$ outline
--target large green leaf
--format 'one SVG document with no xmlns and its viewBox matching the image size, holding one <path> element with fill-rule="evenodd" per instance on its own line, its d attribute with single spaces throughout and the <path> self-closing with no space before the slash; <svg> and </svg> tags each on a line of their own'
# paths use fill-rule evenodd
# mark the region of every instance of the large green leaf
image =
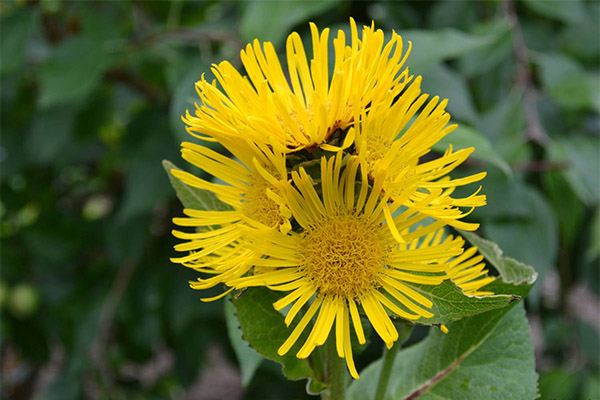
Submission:
<svg viewBox="0 0 600 400">
<path fill-rule="evenodd" d="M 426 339 L 416 345 L 400 351 L 395 360 L 386 399 L 453 400 L 509 399 L 530 400 L 537 398 L 537 375 L 535 371 L 535 361 L 527 321 L 523 307 L 519 306 L 507 313 L 508 308 L 492 311 L 459 321 L 448 326 L 450 332 L 445 335 L 436 329 L 432 329 Z M 351 384 L 349 391 L 349 399 L 357 400 L 370 398 L 374 392 L 381 367 L 381 360 L 372 364 L 361 373 L 361 378 Z"/>
<path fill-rule="evenodd" d="M 468 126 L 461 125 L 433 146 L 434 150 L 441 152 L 445 151 L 452 144 L 453 150 L 457 150 L 474 146 L 475 150 L 470 157 L 490 163 L 498 168 L 508 176 L 512 177 L 512 171 L 509 165 L 502 157 L 497 150 L 493 148 L 490 142 L 486 137 L 476 130 Z"/>
<path fill-rule="evenodd" d="M 240 32 L 242 39 L 248 42 L 252 41 L 257 38 L 262 41 L 271 41 L 276 48 L 281 44 L 291 28 L 300 23 L 333 7 L 338 4 L 339 0 L 312 1 L 308 2 L 299 0 L 271 1 L 253 0 L 245 2 L 245 8 L 240 21 Z"/>
<path fill-rule="evenodd" d="M 227 325 L 228 335 L 233 348 L 238 360 L 241 372 L 243 386 L 247 386 L 250 382 L 256 370 L 259 366 L 263 359 L 255 350 L 251 348 L 247 342 L 243 339 L 241 330 L 235 313 L 235 309 L 231 301 L 225 301 L 225 317 Z"/>
<path fill-rule="evenodd" d="M 261 286 L 260 288 L 250 288 L 232 300 L 236 310 L 240 328 L 244 338 L 252 348 L 265 357 L 282 364 L 284 373 L 287 378 L 294 380 L 314 377 L 314 373 L 307 359 L 298 359 L 296 355 L 307 335 L 302 335 L 288 353 L 283 356 L 277 355 L 277 350 L 285 341 L 293 330 L 299 318 L 287 328 L 284 323 L 284 317 L 273 308 L 273 303 L 280 298 L 279 294 Z"/>
<path fill-rule="evenodd" d="M 89 96 L 99 83 L 103 74 L 110 64 L 111 58 L 103 49 L 103 43 L 97 38 L 89 36 L 82 36 L 73 38 L 63 42 L 51 53 L 51 57 L 41 66 L 39 75 L 40 83 L 40 92 L 39 103 L 42 108 L 65 103 L 78 101 Z"/>
<path fill-rule="evenodd" d="M 184 207 L 197 210 L 224 210 L 229 209 L 227 205 L 219 200 L 214 193 L 186 185 L 171 174 L 171 169 L 182 170 L 168 160 L 163 160 L 162 164 L 169 178 L 171 185 L 175 190 L 179 199 Z"/>
</svg>

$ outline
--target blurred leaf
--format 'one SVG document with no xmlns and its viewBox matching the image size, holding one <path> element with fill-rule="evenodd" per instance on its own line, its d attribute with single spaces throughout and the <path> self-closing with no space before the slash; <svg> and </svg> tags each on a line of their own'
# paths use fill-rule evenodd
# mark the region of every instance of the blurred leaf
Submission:
<svg viewBox="0 0 600 400">
<path fill-rule="evenodd" d="M 498 170 L 489 170 L 487 175 L 483 181 L 483 192 L 487 197 L 487 203 L 485 207 L 478 208 L 476 212 L 478 217 L 483 218 L 502 218 L 506 217 L 515 218 L 527 218 L 530 214 L 530 208 L 525 200 L 527 187 L 523 180 L 521 175 L 514 174 L 512 180 L 508 179 L 506 175 Z M 506 207 L 509 203 L 510 207 Z"/>
<path fill-rule="evenodd" d="M 284 322 L 284 317 L 273 308 L 273 303 L 280 298 L 279 294 L 263 287 L 246 289 L 237 299 L 233 297 L 233 304 L 237 312 L 237 317 L 244 339 L 249 343 L 251 347 L 263 356 L 282 364 L 283 372 L 288 379 L 295 380 L 306 378 L 313 378 L 314 374 L 307 359 L 298 359 L 296 355 L 306 337 L 306 332 L 301 336 L 293 347 L 283 356 L 277 355 L 277 350 L 285 341 L 292 332 L 299 321 L 299 317 L 287 328 Z"/>
<path fill-rule="evenodd" d="M 449 334 L 444 334 L 436 329 L 431 329 L 425 340 L 407 349 L 402 349 L 396 358 L 392 371 L 386 399 L 405 399 L 412 395 L 421 400 L 478 400 L 491 398 L 504 399 L 534 400 L 537 396 L 537 377 L 533 349 L 523 306 L 521 304 L 508 313 L 502 309 L 463 319 L 448 326 Z M 348 395 L 350 400 L 368 399 L 375 390 L 381 366 L 380 359 L 362 371 L 360 380 L 352 382 Z"/>
<path fill-rule="evenodd" d="M 512 91 L 509 95 L 494 104 L 493 108 L 482 114 L 478 124 L 474 127 L 485 135 L 490 141 L 495 152 L 502 156 L 507 162 L 524 161 L 520 158 L 530 159 L 527 156 L 523 157 L 523 151 L 529 149 L 523 139 L 523 133 L 526 127 L 525 111 L 524 111 L 522 95 L 516 91 Z"/>
<path fill-rule="evenodd" d="M 522 0 L 529 9 L 543 16 L 559 20 L 566 23 L 577 24 L 586 17 L 585 11 L 583 4 L 580 0 L 559 1 L 549 0 Z"/>
<path fill-rule="evenodd" d="M 38 17 L 38 13 L 36 9 L 32 7 L 20 6 L 13 14 L 9 13 L 5 13 L 0 20 L 0 76 L 2 77 L 16 69 L 21 65 L 23 56 L 27 47 L 27 43 L 36 26 Z"/>
<path fill-rule="evenodd" d="M 96 38 L 89 36 L 80 36 L 62 42 L 52 51 L 48 60 L 39 69 L 40 89 L 39 105 L 43 108 L 65 103 L 79 101 L 89 96 L 99 83 L 102 76 L 110 64 L 111 60 L 108 54 L 103 51 L 103 43 Z"/>
<path fill-rule="evenodd" d="M 600 378 L 596 373 L 591 373 L 584 385 L 583 399 L 593 399 L 600 398 Z"/>
<path fill-rule="evenodd" d="M 570 371 L 567 371 L 563 369 L 553 369 L 555 370 L 541 372 L 539 379 L 539 387 L 540 393 L 543 399 L 570 399 L 575 397 L 577 386 L 577 376 Z"/>
<path fill-rule="evenodd" d="M 149 212 L 170 197 L 172 193 L 169 188 L 169 183 L 162 174 L 160 162 L 166 156 L 174 156 L 176 148 L 172 136 L 168 134 L 168 120 L 164 114 L 152 112 L 146 112 L 137 116 L 128 127 L 127 142 L 124 146 L 124 151 L 127 155 L 127 168 L 124 192 L 124 197 L 119 210 L 119 217 L 123 220 Z"/>
<path fill-rule="evenodd" d="M 438 64 L 427 71 L 423 75 L 422 87 L 424 92 L 428 93 L 432 96 L 436 95 L 449 100 L 447 108 L 452 117 L 462 121 L 468 122 L 473 125 L 477 124 L 478 114 L 472 100 L 467 83 L 464 77 L 456 72 L 451 68 L 443 64 Z"/>
<path fill-rule="evenodd" d="M 182 121 L 182 117 L 188 110 L 192 116 L 195 111 L 195 103 L 202 103 L 196 90 L 195 83 L 201 79 L 202 75 L 205 75 L 205 79 L 210 82 L 215 78 L 212 73 L 209 66 L 198 60 L 199 61 L 190 62 L 190 66 L 185 74 L 178 82 L 173 93 L 169 111 L 169 115 L 171 127 L 177 141 L 179 142 L 192 140 L 194 138 L 185 130 L 186 124 Z M 201 143 L 214 149 L 215 144 L 208 142 Z"/>
<path fill-rule="evenodd" d="M 587 136 L 574 136 L 559 138 L 553 141 L 549 149 L 549 154 L 550 160 L 560 162 L 568 161 L 569 167 L 562 172 L 566 179 L 582 201 L 588 206 L 592 206 L 600 202 L 600 161 L 599 157 L 600 141 L 599 137 Z"/>
<path fill-rule="evenodd" d="M 312 1 L 308 2 L 300 0 L 287 0 L 274 2 L 258 0 L 249 0 L 244 3 L 245 7 L 242 14 L 240 22 L 240 30 L 241 38 L 246 42 L 250 42 L 255 39 L 272 42 L 276 49 L 282 44 L 286 36 L 294 26 L 310 19 L 337 5 L 340 0 L 330 0 Z"/>
<path fill-rule="evenodd" d="M 562 43 L 562 47 L 569 53 L 574 55 L 580 59 L 585 59 L 586 61 L 595 62 L 600 53 L 600 48 L 595 41 L 588 39 L 600 37 L 600 25 L 598 22 L 600 19 L 600 4 L 597 2 L 586 2 L 581 5 L 585 8 L 585 18 L 579 20 L 574 24 L 570 24 L 564 27 L 560 34 L 560 38 Z"/>
<path fill-rule="evenodd" d="M 494 44 L 469 53 L 460 58 L 458 62 L 458 69 L 464 76 L 469 77 L 480 74 L 483 74 L 489 71 L 500 63 L 508 63 L 512 60 L 513 50 L 513 44 L 509 26 L 506 20 L 502 19 L 495 19 L 478 25 L 471 33 L 480 36 L 492 35 L 496 38 Z M 449 2 L 446 4 L 455 4 Z"/>
<path fill-rule="evenodd" d="M 242 377 L 242 385 L 247 387 L 263 359 L 243 338 L 235 312 L 235 308 L 229 298 L 225 303 L 225 316 L 229 338 L 232 346 L 236 354 L 240 368 Z"/>
<path fill-rule="evenodd" d="M 403 39 L 412 42 L 412 49 L 407 64 L 411 71 L 418 74 L 424 73 L 430 68 L 444 60 L 458 57 L 494 44 L 497 39 L 497 34 L 482 36 L 471 35 L 454 29 L 445 29 L 437 31 L 417 30 L 405 30 L 400 32 Z"/>
<path fill-rule="evenodd" d="M 186 185 L 172 175 L 170 172 L 173 169 L 182 170 L 169 161 L 163 159 L 163 167 L 167 173 L 172 186 L 175 190 L 179 199 L 184 207 L 186 208 L 198 210 L 228 210 L 228 205 L 222 202 L 211 192 Z"/>
<path fill-rule="evenodd" d="M 594 216 L 591 223 L 591 230 L 590 237 L 591 235 L 590 244 L 586 256 L 589 261 L 592 261 L 600 257 L 600 205 L 596 207 L 594 212 Z"/>
<path fill-rule="evenodd" d="M 508 177 L 512 177 L 512 171 L 510 167 L 498 152 L 492 146 L 489 140 L 479 132 L 469 126 L 459 125 L 460 126 L 433 146 L 433 150 L 440 152 L 444 152 L 451 144 L 454 151 L 466 148 L 474 147 L 475 150 L 470 157 L 489 163 L 496 166 Z"/>
<path fill-rule="evenodd" d="M 497 243 L 507 255 L 530 265 L 534 266 L 542 281 L 547 273 L 554 268 L 558 251 L 558 225 L 552 209 L 542 195 L 532 188 L 527 188 L 525 198 L 530 210 L 530 217 L 523 219 L 512 219 L 488 221 L 483 227 L 487 237 Z M 539 294 L 540 286 L 538 286 L 531 297 L 535 301 Z"/>
<path fill-rule="evenodd" d="M 448 28 L 463 29 L 470 26 L 477 21 L 478 16 L 476 7 L 471 7 L 472 4 L 468 2 L 460 2 L 441 1 L 437 2 L 432 2 L 430 11 L 427 14 L 429 28 L 434 29 Z"/>
<path fill-rule="evenodd" d="M 33 164 L 49 164 L 60 160 L 62 154 L 65 154 L 67 148 L 71 147 L 72 143 L 73 129 L 76 110 L 72 107 L 68 106 L 62 106 L 40 111 L 33 116 L 33 121 L 31 129 L 26 138 L 24 149 L 26 154 Z"/>
<path fill-rule="evenodd" d="M 517 135 L 521 133 L 526 128 L 526 117 L 524 112 L 522 95 L 514 90 L 511 95 L 498 102 L 482 116 L 479 125 L 481 132 L 485 134 L 492 142 L 498 142 Z"/>
<path fill-rule="evenodd" d="M 581 230 L 585 215 L 585 205 L 566 180 L 562 171 L 551 171 L 546 173 L 542 177 L 546 196 L 553 208 L 558 221 L 560 234 L 566 245 L 570 248 L 574 245 L 580 236 Z"/>
<path fill-rule="evenodd" d="M 573 59 L 563 54 L 553 53 L 555 54 L 543 54 L 537 57 L 540 65 L 542 82 L 545 89 L 547 90 L 551 97 L 563 106 L 570 109 L 576 109 L 600 111 L 600 79 L 597 74 L 588 73 Z"/>
</svg>

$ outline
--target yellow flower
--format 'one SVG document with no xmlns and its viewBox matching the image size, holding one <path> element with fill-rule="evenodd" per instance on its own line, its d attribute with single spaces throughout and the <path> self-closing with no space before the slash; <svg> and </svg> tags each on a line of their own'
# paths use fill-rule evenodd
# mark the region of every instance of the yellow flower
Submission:
<svg viewBox="0 0 600 400">
<path fill-rule="evenodd" d="M 398 243 L 385 224 L 385 211 L 389 195 L 380 196 L 383 175 L 376 175 L 371 189 L 365 168 L 360 168 L 357 156 L 344 160 L 340 151 L 335 157 L 321 159 L 321 195 L 317 192 L 311 178 L 302 167 L 292 173 L 292 181 L 280 185 L 280 195 L 273 196 L 274 201 L 289 208 L 294 219 L 300 227 L 297 231 L 284 232 L 249 224 L 248 247 L 264 257 L 253 260 L 253 265 L 260 267 L 262 272 L 232 280 L 226 283 L 238 289 L 255 286 L 266 286 L 272 290 L 292 291 L 273 305 L 278 310 L 291 306 L 284 321 L 289 326 L 303 306 L 312 303 L 292 333 L 279 349 L 280 356 L 287 353 L 316 314 L 316 320 L 306 341 L 297 354 L 299 358 L 307 358 L 316 346 L 324 344 L 335 323 L 335 338 L 338 355 L 345 358 L 352 377 L 358 378 L 352 355 L 350 332 L 350 320 L 360 344 L 366 342 L 357 306 L 362 308 L 373 327 L 389 348 L 398 338 L 398 333 L 388 314 L 393 314 L 409 320 L 431 317 L 432 301 L 412 288 L 410 284 L 438 285 L 451 276 L 446 273 L 452 265 L 459 276 L 465 265 L 471 265 L 464 256 L 449 261 L 449 257 L 458 256 L 463 252 L 464 239 L 449 236 L 443 239 L 443 231 L 431 226 L 419 228 L 410 232 L 411 220 L 397 221 L 407 243 Z M 360 169 L 361 180 L 357 182 L 357 174 Z"/>
<path fill-rule="evenodd" d="M 196 232 L 190 233 L 173 230 L 173 236 L 187 241 L 174 246 L 176 251 L 185 252 L 185 256 L 172 258 L 172 261 L 214 276 L 191 283 L 192 288 L 206 289 L 243 275 L 252 267 L 251 261 L 259 255 L 246 247 L 243 226 L 250 223 L 256 226 L 275 228 L 285 231 L 291 229 L 288 210 L 271 200 L 268 195 L 269 191 L 277 191 L 272 184 L 265 180 L 258 171 L 270 171 L 270 177 L 274 176 L 285 179 L 287 175 L 284 156 L 265 148 L 261 149 L 249 143 L 224 141 L 225 145 L 240 162 L 231 159 L 203 146 L 186 142 L 182 144 L 182 156 L 185 160 L 209 173 L 225 183 L 221 184 L 209 182 L 184 171 L 174 169 L 170 172 L 185 184 L 192 187 L 210 191 L 232 209 L 224 211 L 183 209 L 187 218 L 174 218 L 173 222 L 180 226 L 197 228 Z M 207 301 L 217 299 L 231 291 L 229 290 L 215 298 L 203 299 Z"/>
<path fill-rule="evenodd" d="M 465 160 L 475 149 L 471 148 L 453 151 L 451 146 L 441 157 L 422 162 L 421 158 L 429 153 L 432 146 L 455 129 L 458 125 L 448 125 L 451 116 L 445 112 L 446 100 L 440 102 L 437 95 L 426 104 L 428 94 L 421 94 L 420 87 L 421 79 L 419 75 L 411 85 L 407 87 L 412 77 L 408 77 L 399 87 L 404 91 L 398 98 L 390 92 L 381 103 L 371 106 L 368 111 L 362 110 L 359 124 L 355 124 L 358 155 L 363 159 L 370 176 L 380 170 L 385 171 L 386 177 L 382 187 L 389 196 L 392 203 L 406 207 L 406 213 L 419 213 L 420 217 L 429 216 L 447 225 L 466 230 L 474 230 L 478 228 L 478 224 L 459 221 L 475 208 L 486 204 L 486 196 L 477 194 L 481 188 L 470 196 L 465 198 L 455 198 L 451 196 L 456 187 L 466 185 L 485 178 L 485 172 L 458 179 L 449 179 L 448 174 Z M 387 222 L 392 225 L 391 213 L 387 213 Z M 461 211 L 461 207 L 470 208 L 467 212 Z"/>
<path fill-rule="evenodd" d="M 315 25 L 311 23 L 313 57 L 308 61 L 300 36 L 294 32 L 287 38 L 287 72 L 283 70 L 273 45 L 267 41 L 262 47 L 257 39 L 241 52 L 241 60 L 249 77 L 242 76 L 228 61 L 213 66 L 212 70 L 222 89 L 218 89 L 217 82 L 207 82 L 204 77 L 195 85 L 202 104 L 196 106 L 195 116 L 188 112 L 184 118 L 188 131 L 194 136 L 208 140 L 220 142 L 225 139 L 249 138 L 256 143 L 264 143 L 267 137 L 271 137 L 289 151 L 304 149 L 348 147 L 353 138 L 347 137 L 345 142 L 335 146 L 325 143 L 337 132 L 343 131 L 353 124 L 355 114 L 382 100 L 389 93 L 399 95 L 398 82 L 406 78 L 408 71 L 400 72 L 408 53 L 402 54 L 402 38 L 394 33 L 390 41 L 384 45 L 384 33 L 372 27 L 364 27 L 360 38 L 355 22 L 350 19 L 351 33 L 350 43 L 346 43 L 345 33 L 340 30 L 333 42 L 335 56 L 331 77 L 328 56 L 329 28 L 319 33 Z"/>
</svg>

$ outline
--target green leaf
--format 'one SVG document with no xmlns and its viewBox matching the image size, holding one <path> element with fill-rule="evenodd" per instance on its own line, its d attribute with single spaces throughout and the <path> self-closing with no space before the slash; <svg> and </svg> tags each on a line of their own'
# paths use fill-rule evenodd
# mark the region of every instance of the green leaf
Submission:
<svg viewBox="0 0 600 400">
<path fill-rule="evenodd" d="M 259 354 L 283 365 L 282 371 L 288 379 L 295 380 L 306 378 L 313 378 L 314 374 L 307 359 L 299 359 L 295 356 L 306 338 L 306 331 L 298 340 L 288 353 L 283 356 L 277 355 L 277 350 L 285 341 L 292 332 L 299 318 L 287 328 L 284 323 L 284 317 L 273 308 L 273 303 L 279 299 L 281 295 L 266 288 L 261 287 L 257 288 L 251 288 L 242 293 L 238 298 L 233 297 L 233 304 L 237 312 L 237 316 L 244 338 Z"/>
<path fill-rule="evenodd" d="M 576 398 L 575 395 L 577 391 L 578 382 L 578 377 L 570 371 L 560 368 L 551 370 L 542 372 L 541 371 L 539 380 L 540 392 L 543 399 L 565 399 Z M 589 399 L 598 398 L 596 397 L 589 397 Z M 582 400 L 585 399 L 580 397 Z"/>
<path fill-rule="evenodd" d="M 24 52 L 27 47 L 27 43 L 34 29 L 38 14 L 36 9 L 32 7 L 20 6 L 12 15 L 8 12 L 3 15 L 0 21 L 0 76 L 3 76 L 18 68 L 21 64 Z"/>
<path fill-rule="evenodd" d="M 473 147 L 476 149 L 470 157 L 487 162 L 499 168 L 505 174 L 509 177 L 512 177 L 512 171 L 510 167 L 495 148 L 493 148 L 489 140 L 479 132 L 472 127 L 461 125 L 433 146 L 433 150 L 440 152 L 444 152 L 450 145 L 456 150 Z"/>
<path fill-rule="evenodd" d="M 498 272 L 500 276 L 484 289 L 492 291 L 495 295 L 487 296 L 469 296 L 464 294 L 460 288 L 450 281 L 445 281 L 439 285 L 423 285 L 405 283 L 432 301 L 433 305 L 431 310 L 434 316 L 430 318 L 422 318 L 417 321 L 418 324 L 429 325 L 445 324 L 492 310 L 501 309 L 514 304 L 518 301 L 527 296 L 533 284 L 537 278 L 537 274 L 533 268 L 513 259 L 502 256 L 502 252 L 496 243 L 483 239 L 472 233 L 460 231 L 471 244 L 478 247 L 479 251 Z M 391 296 L 390 300 L 395 301 Z"/>
<path fill-rule="evenodd" d="M 600 257 L 600 206 L 597 206 L 595 210 L 590 229 L 591 229 L 590 238 L 591 236 L 590 244 L 586 254 L 586 258 L 590 261 L 592 261 Z"/>
<path fill-rule="evenodd" d="M 170 171 L 174 169 L 182 170 L 168 160 L 163 160 L 162 164 L 169 178 L 171 185 L 175 190 L 179 199 L 185 208 L 188 208 L 198 210 L 227 210 L 228 206 L 219 200 L 214 193 L 186 185 L 178 179 L 172 175 Z"/>
<path fill-rule="evenodd" d="M 422 285 L 410 283 L 404 283 L 434 302 L 431 311 L 434 315 L 432 318 L 422 318 L 417 321 L 418 324 L 427 325 L 431 325 L 446 324 L 453 321 L 499 308 L 505 307 L 512 303 L 521 299 L 519 295 L 504 294 L 488 296 L 469 296 L 464 294 L 462 290 L 451 281 L 447 280 L 439 285 Z M 390 296 L 390 300 L 398 303 L 395 299 Z"/>
<path fill-rule="evenodd" d="M 119 218 L 124 221 L 134 216 L 148 214 L 159 204 L 167 200 L 171 194 L 168 182 L 163 178 L 160 163 L 161 159 L 166 156 L 171 156 L 175 154 L 175 146 L 171 136 L 163 134 L 168 130 L 168 121 L 163 113 L 147 111 L 139 114 L 128 126 L 128 136 L 124 144 L 125 154 L 127 154 L 126 175 L 125 185 L 123 198 L 118 211 Z"/>
<path fill-rule="evenodd" d="M 528 8 L 542 16 L 559 20 L 566 23 L 577 24 L 582 20 L 584 20 L 586 16 L 585 10 L 581 1 L 577 0 L 564 1 L 546 0 L 522 0 Z"/>
<path fill-rule="evenodd" d="M 59 104 L 78 101 L 87 97 L 97 87 L 103 74 L 110 64 L 110 57 L 102 49 L 103 43 L 96 38 L 89 36 L 84 37 L 80 36 L 64 41 L 53 50 L 49 59 L 41 66 L 39 74 L 40 84 L 40 90 L 39 105 L 44 108 Z"/>
<path fill-rule="evenodd" d="M 56 107 L 36 113 L 33 117 L 33 121 L 31 130 L 26 138 L 24 147 L 25 153 L 33 164 L 48 164 L 60 160 L 61 154 L 65 154 L 67 149 L 70 148 L 76 110 L 72 107 L 69 106 L 65 107 Z"/>
<path fill-rule="evenodd" d="M 547 273 L 553 269 L 557 258 L 559 241 L 558 224 L 553 211 L 545 197 L 529 186 L 526 191 L 525 200 L 530 210 L 530 215 L 526 218 L 488 221 L 483 226 L 486 236 L 498 244 L 506 254 L 534 267 L 540 276 L 540 280 L 543 280 Z M 532 294 L 531 300 L 535 302 L 539 295 L 541 287 L 537 286 Z"/>
<path fill-rule="evenodd" d="M 242 335 L 232 302 L 228 299 L 225 303 L 225 317 L 227 325 L 228 335 L 233 348 L 238 360 L 240 367 L 242 379 L 242 385 L 247 386 L 250 382 L 256 370 L 259 366 L 263 359 L 255 350 L 251 348 L 247 342 L 243 339 Z"/>
<path fill-rule="evenodd" d="M 449 67 L 443 64 L 438 64 L 423 74 L 422 88 L 424 92 L 428 93 L 432 96 L 436 95 L 449 100 L 447 108 L 452 117 L 469 123 L 475 125 L 478 119 L 478 114 L 476 110 L 465 78 Z"/>
<path fill-rule="evenodd" d="M 566 179 L 562 171 L 550 171 L 542 175 L 543 185 L 548 199 L 558 220 L 560 235 L 566 247 L 570 249 L 577 243 L 585 217 L 586 208 L 584 203 L 576 193 Z"/>
<path fill-rule="evenodd" d="M 470 243 L 478 248 L 478 252 L 483 255 L 488 262 L 499 272 L 503 282 L 518 285 L 533 285 L 537 278 L 537 272 L 530 266 L 526 265 L 508 257 L 503 256 L 503 252 L 497 244 L 489 240 L 484 239 L 471 232 L 461 231 L 461 236 L 465 237 Z"/>
<path fill-rule="evenodd" d="M 541 69 L 541 76 L 543 85 L 546 90 L 553 99 L 566 108 L 577 110 L 585 110 L 600 111 L 600 80 L 597 74 L 587 73 L 580 64 L 573 59 L 563 54 L 541 54 L 537 59 Z"/>
<path fill-rule="evenodd" d="M 497 39 L 497 33 L 483 36 L 478 36 L 472 35 L 453 29 L 444 29 L 439 31 L 417 30 L 405 30 L 400 32 L 403 40 L 412 42 L 412 49 L 407 64 L 411 71 L 420 74 L 425 72 L 433 66 L 445 60 L 459 57 L 494 44 Z"/>
<path fill-rule="evenodd" d="M 386 399 L 453 400 L 509 399 L 532 400 L 537 397 L 537 377 L 532 343 L 523 306 L 521 304 L 507 313 L 507 308 L 492 311 L 459 321 L 448 326 L 450 332 L 446 335 L 435 329 L 431 329 L 426 339 L 416 345 L 400 351 L 395 360 Z M 370 398 L 375 389 L 381 365 L 381 359 L 372 364 L 361 373 L 361 378 L 351 384 L 348 394 L 349 399 L 357 400 Z"/>
<path fill-rule="evenodd" d="M 574 135 L 566 138 L 560 138 L 553 141 L 549 149 L 550 160 L 558 162 L 568 162 L 568 168 L 562 172 L 571 187 L 583 202 L 588 206 L 592 206 L 600 202 L 600 166 L 600 160 L 598 156 L 598 148 L 600 148 L 600 141 L 599 137 Z"/>
<path fill-rule="evenodd" d="M 202 103 L 196 91 L 195 83 L 200 80 L 204 73 L 206 81 L 211 81 L 215 78 L 208 65 L 199 60 L 196 60 L 189 63 L 187 70 L 175 86 L 169 111 L 169 117 L 172 131 L 178 142 L 188 141 L 194 138 L 185 130 L 185 124 L 182 120 L 182 115 L 183 117 L 188 110 L 193 116 L 195 111 L 195 103 Z M 203 142 L 203 144 L 214 149 L 215 143 L 209 142 Z"/>
<path fill-rule="evenodd" d="M 513 45 L 510 28 L 506 19 L 494 19 L 489 22 L 479 24 L 471 33 L 479 36 L 494 35 L 495 39 L 494 44 L 469 53 L 465 55 L 458 60 L 458 70 L 466 77 L 472 77 L 478 75 L 485 74 L 501 63 L 510 63 L 513 52 Z"/>
<path fill-rule="evenodd" d="M 298 0 L 271 1 L 255 0 L 250 0 L 245 3 L 245 9 L 241 17 L 240 26 L 240 33 L 243 40 L 249 42 L 255 39 L 262 41 L 271 41 L 276 48 L 281 44 L 288 33 L 294 26 L 324 12 L 338 4 L 339 0 L 306 1 Z"/>
</svg>

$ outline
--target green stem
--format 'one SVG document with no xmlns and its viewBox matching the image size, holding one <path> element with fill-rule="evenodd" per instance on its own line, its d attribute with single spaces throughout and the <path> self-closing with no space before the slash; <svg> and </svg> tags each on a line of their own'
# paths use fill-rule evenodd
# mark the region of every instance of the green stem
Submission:
<svg viewBox="0 0 600 400">
<path fill-rule="evenodd" d="M 399 335 L 399 339 L 390 349 L 384 348 L 383 362 L 376 390 L 375 400 L 384 400 L 387 392 L 387 389 L 391 373 L 394 363 L 396 355 L 398 351 L 409 336 L 413 328 L 412 324 L 401 323 L 397 325 Z"/>
<path fill-rule="evenodd" d="M 334 335 L 331 334 L 324 346 L 325 347 L 326 365 L 326 375 L 328 386 L 328 393 L 329 397 L 325 397 L 330 400 L 345 400 L 346 395 L 347 377 L 346 368 L 344 360 L 338 356 L 336 348 L 336 341 Z"/>
</svg>

